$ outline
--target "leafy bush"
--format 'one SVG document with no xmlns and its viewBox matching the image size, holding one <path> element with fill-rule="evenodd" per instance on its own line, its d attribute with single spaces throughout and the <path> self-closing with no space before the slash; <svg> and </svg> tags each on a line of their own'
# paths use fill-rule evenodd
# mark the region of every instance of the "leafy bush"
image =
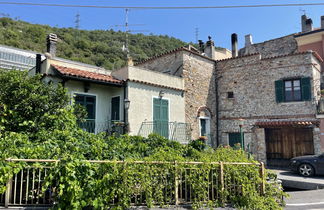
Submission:
<svg viewBox="0 0 324 210">
<path fill-rule="evenodd" d="M 223 190 L 219 187 L 214 189 L 222 198 L 212 202 L 204 203 L 208 196 L 207 186 L 212 176 L 214 180 L 219 172 L 219 165 L 209 164 L 213 162 L 256 162 L 251 159 L 241 150 L 220 147 L 215 150 L 207 147 L 203 150 L 192 144 L 184 145 L 157 135 L 151 135 L 147 138 L 136 136 L 107 136 L 103 133 L 95 135 L 84 131 L 78 128 L 74 107 L 67 105 L 68 98 L 64 89 L 59 86 L 48 86 L 40 82 L 38 77 L 27 77 L 26 73 L 17 71 L 9 72 L 1 71 L 0 77 L 0 193 L 4 193 L 5 185 L 9 178 L 28 164 L 4 161 L 8 158 L 61 159 L 61 161 L 54 164 L 46 179 L 45 190 L 49 185 L 53 190 L 55 199 L 58 203 L 53 207 L 59 209 L 81 209 L 87 207 L 98 209 L 116 208 L 124 209 L 129 207 L 134 195 L 145 196 L 145 204 L 149 206 L 158 205 L 162 206 L 169 204 L 165 197 L 165 192 L 169 192 L 170 197 L 174 189 L 174 181 L 181 173 L 192 187 L 192 194 L 193 206 L 197 208 L 207 205 L 211 207 L 222 205 L 223 200 L 238 208 L 259 209 L 280 209 L 278 202 L 283 194 L 281 190 L 274 184 L 266 184 L 266 195 L 261 196 L 257 186 L 261 181 L 259 177 L 258 167 L 254 165 L 246 166 L 224 165 L 224 183 L 227 187 Z M 155 161 L 168 161 L 168 164 L 133 164 L 134 160 Z M 111 163 L 96 164 L 87 162 L 84 160 L 111 160 Z M 187 161 L 205 162 L 205 164 L 192 165 L 183 163 Z M 125 160 L 125 164 L 120 164 L 115 161 Z M 34 167 L 40 167 L 40 164 L 33 164 Z M 239 188 L 234 184 L 239 182 Z"/>
</svg>

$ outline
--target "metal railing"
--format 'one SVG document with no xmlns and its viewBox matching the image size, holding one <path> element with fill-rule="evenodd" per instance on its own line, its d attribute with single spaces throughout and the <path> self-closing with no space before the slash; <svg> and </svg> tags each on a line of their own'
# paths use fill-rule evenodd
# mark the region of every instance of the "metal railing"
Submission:
<svg viewBox="0 0 324 210">
<path fill-rule="evenodd" d="M 118 121 L 110 121 L 100 122 L 96 122 L 93 120 L 86 120 L 88 121 L 78 123 L 79 127 L 84 130 L 91 133 L 98 133 L 105 132 L 111 135 L 115 133 L 116 134 L 123 134 L 124 132 L 124 122 Z"/>
<path fill-rule="evenodd" d="M 144 123 L 143 121 L 139 130 L 138 135 L 145 137 L 153 133 L 159 134 L 159 135 L 163 136 L 168 139 L 178 141 L 182 143 L 187 143 L 191 138 L 191 128 L 189 123 L 173 122 L 167 122 L 167 123 L 152 121 L 149 122 L 145 121 Z"/>
<path fill-rule="evenodd" d="M 158 205 L 189 205 L 198 200 L 207 203 L 211 201 L 225 204 L 230 201 L 230 198 L 236 195 L 242 195 L 244 192 L 243 179 L 237 171 L 244 170 L 245 177 L 244 179 L 249 181 L 254 189 L 262 195 L 265 195 L 265 169 L 263 163 L 241 163 L 219 162 L 173 162 L 151 161 L 135 161 L 131 162 L 121 161 L 86 160 L 94 164 L 101 164 L 108 172 L 112 168 L 122 173 L 127 167 L 131 167 L 132 172 L 129 177 L 121 176 L 124 179 L 118 179 L 117 182 L 127 181 L 127 179 L 135 180 L 132 193 L 129 195 L 131 199 L 131 206 L 146 205 L 149 199 L 153 198 L 160 203 L 152 203 Z M 50 205 L 56 204 L 53 195 L 56 192 L 52 188 L 43 186 L 44 180 L 51 173 L 50 168 L 41 166 L 43 164 L 49 164 L 59 162 L 59 160 L 10 159 L 6 161 L 30 163 L 38 163 L 37 167 L 29 167 L 25 168 L 8 181 L 6 193 L 0 197 L 0 204 L 6 207 L 14 205 L 19 206 L 26 206 L 31 205 L 35 206 Z M 113 205 L 117 204 L 120 197 L 116 195 L 106 203 Z M 205 179 L 207 184 L 202 187 L 197 187 L 197 180 Z M 144 185 L 148 178 L 151 182 L 155 184 L 149 186 Z M 148 187 L 153 194 L 149 198 L 146 191 Z M 147 172 L 147 176 L 142 176 L 144 166 Z M 246 170 L 247 166 L 254 170 Z M 255 176 L 256 171 L 260 176 Z"/>
</svg>

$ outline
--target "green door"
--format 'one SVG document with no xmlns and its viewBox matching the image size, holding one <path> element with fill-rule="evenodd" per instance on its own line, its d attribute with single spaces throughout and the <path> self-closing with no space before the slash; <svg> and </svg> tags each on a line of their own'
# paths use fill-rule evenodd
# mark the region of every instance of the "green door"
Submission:
<svg viewBox="0 0 324 210">
<path fill-rule="evenodd" d="M 168 113 L 168 100 L 167 100 L 155 98 L 153 100 L 153 124 L 154 124 L 153 128 L 153 132 L 165 137 L 165 138 L 169 138 L 169 132 Z"/>
<path fill-rule="evenodd" d="M 241 137 L 240 133 L 230 133 L 228 134 L 229 136 L 229 145 L 232 147 L 234 147 L 236 144 L 241 143 Z"/>
</svg>

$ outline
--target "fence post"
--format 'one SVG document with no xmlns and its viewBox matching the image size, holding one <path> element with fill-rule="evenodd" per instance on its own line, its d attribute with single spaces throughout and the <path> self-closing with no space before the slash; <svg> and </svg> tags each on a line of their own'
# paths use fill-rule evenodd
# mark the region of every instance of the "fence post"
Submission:
<svg viewBox="0 0 324 210">
<path fill-rule="evenodd" d="M 178 178 L 178 172 L 177 163 L 175 160 L 174 165 L 175 170 L 174 173 L 175 189 L 174 193 L 175 195 L 175 205 L 177 206 L 179 204 L 178 191 L 179 189 L 178 188 L 179 184 L 178 181 L 179 183 Z"/>
<path fill-rule="evenodd" d="M 7 183 L 6 185 L 5 198 L 5 208 L 8 208 L 10 202 L 11 196 L 12 179 L 13 178 L 10 178 Z"/>
<path fill-rule="evenodd" d="M 220 194 L 222 206 L 223 205 L 225 204 L 224 193 L 225 189 L 224 178 L 224 166 L 223 162 L 220 162 L 220 179 L 221 189 Z"/>
<path fill-rule="evenodd" d="M 264 163 L 262 162 L 260 162 L 260 171 L 259 169 L 260 173 L 261 182 L 260 189 L 260 194 L 263 195 L 265 194 L 265 170 Z"/>
</svg>

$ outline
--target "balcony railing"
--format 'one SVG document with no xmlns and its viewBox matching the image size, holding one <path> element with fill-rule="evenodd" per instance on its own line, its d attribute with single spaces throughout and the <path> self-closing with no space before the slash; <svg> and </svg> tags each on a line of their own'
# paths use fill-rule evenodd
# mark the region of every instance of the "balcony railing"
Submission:
<svg viewBox="0 0 324 210">
<path fill-rule="evenodd" d="M 191 138 L 191 128 L 189 123 L 173 122 L 165 122 L 167 123 L 155 121 L 150 121 L 152 122 L 143 122 L 139 130 L 138 135 L 145 137 L 146 137 L 150 134 L 155 133 L 165 137 L 166 138 L 177 141 L 181 143 L 187 143 Z"/>
<path fill-rule="evenodd" d="M 99 133 L 104 132 L 111 135 L 115 133 L 116 134 L 123 134 L 124 132 L 124 122 L 118 121 L 110 121 L 100 122 L 96 122 L 92 120 L 86 120 L 88 121 L 78 123 L 80 128 L 88 132 L 93 133 Z"/>
</svg>

